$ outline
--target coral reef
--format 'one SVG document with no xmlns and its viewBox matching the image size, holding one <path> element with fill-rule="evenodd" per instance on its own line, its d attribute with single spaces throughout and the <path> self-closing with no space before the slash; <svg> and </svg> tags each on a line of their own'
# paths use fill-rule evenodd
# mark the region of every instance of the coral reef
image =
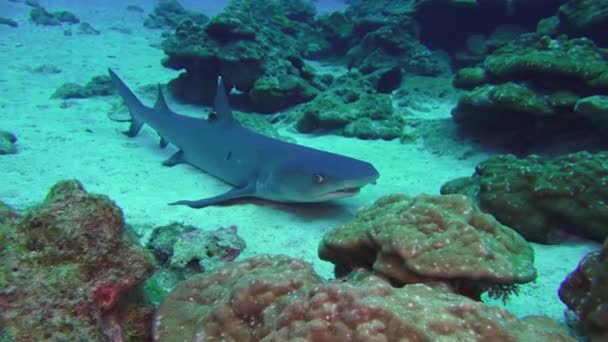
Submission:
<svg viewBox="0 0 608 342">
<path fill-rule="evenodd" d="M 319 278 L 308 263 L 283 256 L 268 256 L 262 255 L 226 265 L 209 273 L 198 275 L 179 284 L 159 307 L 154 324 L 154 337 L 156 341 L 173 340 L 297 341 L 387 341 L 400 340 L 433 341 L 437 340 L 498 341 L 574 341 L 563 327 L 545 317 L 533 316 L 520 319 L 501 308 L 473 301 L 464 297 L 422 284 L 408 285 L 402 288 L 393 288 L 384 280 L 365 272 L 356 272 L 348 278 L 329 282 Z"/>
<path fill-rule="evenodd" d="M 297 130 L 304 133 L 319 132 L 328 132 L 365 139 L 390 139 L 402 137 L 405 121 L 401 114 L 394 111 L 390 95 L 376 93 L 371 83 L 364 78 L 362 74 L 352 71 L 339 77 L 331 84 L 330 88 L 311 101 L 295 108 L 290 114 L 289 120 L 295 121 L 295 126 Z"/>
<path fill-rule="evenodd" d="M 180 22 L 187 19 L 201 25 L 206 23 L 209 19 L 205 14 L 186 10 L 178 0 L 158 0 L 153 9 L 144 22 L 144 26 L 151 29 L 172 28 L 176 28 Z M 131 11 L 138 11 L 137 6 L 133 7 L 132 5 L 126 8 Z"/>
<path fill-rule="evenodd" d="M 170 83 L 170 88 L 175 96 L 183 100 L 194 101 L 211 102 L 215 93 L 215 87 L 218 74 L 222 75 L 225 84 L 230 87 L 234 87 L 242 93 L 250 110 L 267 113 L 313 99 L 323 86 L 315 77 L 314 71 L 306 65 L 301 57 L 302 53 L 307 47 L 303 45 L 304 38 L 311 30 L 314 17 L 314 6 L 308 1 L 298 1 L 293 4 L 290 0 L 275 1 L 249 0 L 234 0 L 218 15 L 203 26 L 189 20 L 182 21 L 173 34 L 162 42 L 163 51 L 169 56 L 162 62 L 165 66 L 178 70 L 183 69 L 187 71 Z M 275 13 L 270 17 L 267 13 Z"/>
<path fill-rule="evenodd" d="M 61 86 L 52 94 L 51 98 L 68 99 L 81 98 L 85 98 L 97 96 L 108 96 L 114 94 L 115 90 L 108 75 L 99 75 L 93 77 L 85 86 L 73 83 L 66 83 Z"/>
<path fill-rule="evenodd" d="M 601 110 L 587 110 L 585 104 L 596 96 L 608 93 L 608 63 L 605 51 L 586 38 L 572 39 L 561 38 L 557 39 L 544 36 L 539 38 L 521 39 L 499 49 L 487 57 L 480 66 L 462 69 L 455 76 L 454 85 L 471 91 L 462 96 L 452 112 L 453 118 L 465 132 L 479 138 L 483 142 L 496 144 L 512 152 L 529 152 L 537 148 L 570 144 L 576 145 L 585 142 L 602 144 L 608 131 L 605 107 Z"/>
<path fill-rule="evenodd" d="M 608 283 L 608 239 L 606 239 L 601 250 L 590 253 L 583 258 L 576 270 L 571 273 L 563 282 L 559 290 L 559 297 L 576 315 L 578 319 L 577 326 L 592 341 L 601 341 L 608 340 L 608 291 L 606 291 Z"/>
<path fill-rule="evenodd" d="M 13 133 L 6 131 L 4 131 L 0 130 L 0 155 L 13 154 L 17 153 L 17 150 L 16 146 L 17 138 Z"/>
<path fill-rule="evenodd" d="M 133 289 L 144 281 L 153 271 L 153 259 L 125 233 L 122 211 L 106 196 L 88 194 L 78 181 L 62 181 L 53 186 L 43 203 L 22 215 L 13 211 L 4 204 L 0 205 L 0 275 L 0 340 L 6 341 L 113 340 L 139 341 L 147 338 L 152 311 L 143 303 L 129 305 L 126 298 L 133 294 Z"/>
<path fill-rule="evenodd" d="M 334 263 L 336 276 L 342 276 L 358 268 L 369 269 L 398 285 L 417 283 L 446 283 L 456 292 L 478 299 L 481 294 L 487 290 L 492 297 L 504 297 L 516 288 L 512 285 L 531 281 L 537 276 L 533 264 L 533 250 L 525 240 L 514 231 L 498 222 L 490 215 L 482 213 L 463 195 L 436 196 L 422 195 L 412 198 L 402 195 L 391 195 L 378 199 L 372 206 L 363 208 L 358 212 L 354 221 L 337 227 L 325 235 L 319 246 L 319 258 Z"/>
<path fill-rule="evenodd" d="M 512 155 L 504 155 L 491 158 L 477 165 L 474 175 L 470 178 L 459 178 L 446 183 L 441 188 L 441 194 L 463 193 L 476 200 L 481 209 L 493 215 L 501 222 L 516 230 L 528 240 L 544 243 L 553 242 L 555 230 L 562 229 L 573 234 L 601 242 L 608 237 L 608 153 L 604 152 L 593 154 L 582 152 L 563 156 L 552 160 L 546 160 L 534 155 L 520 159 Z"/>
</svg>

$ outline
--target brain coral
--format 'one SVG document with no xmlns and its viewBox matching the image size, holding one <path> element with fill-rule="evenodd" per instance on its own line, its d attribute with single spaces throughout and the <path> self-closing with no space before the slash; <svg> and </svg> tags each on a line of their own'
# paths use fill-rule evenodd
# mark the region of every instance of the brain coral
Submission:
<svg viewBox="0 0 608 342">
<path fill-rule="evenodd" d="M 573 341 L 564 329 L 554 322 L 544 317 L 528 317 L 520 319 L 501 308 L 473 301 L 465 297 L 433 288 L 423 284 L 408 285 L 402 288 L 393 288 L 385 280 L 365 272 L 356 272 L 347 279 L 328 282 L 318 277 L 307 262 L 283 256 L 268 256 L 262 255 L 226 265 L 209 273 L 198 275 L 178 285 L 159 308 L 154 327 L 155 341 L 289 341 L 333 342 L 418 341 Z"/>
<path fill-rule="evenodd" d="M 492 288 L 499 291 L 490 294 L 500 295 L 504 285 L 529 282 L 537 276 L 533 264 L 533 251 L 529 245 L 519 234 L 495 220 L 491 215 L 484 214 L 463 195 L 440 196 L 422 195 L 412 198 L 398 194 L 381 198 L 372 206 L 360 210 L 354 221 L 337 227 L 325 235 L 319 247 L 319 254 L 322 259 L 333 262 L 336 266 L 336 275 L 343 275 L 358 267 L 370 269 L 400 285 L 421 282 L 448 282 L 457 290 L 477 298 L 481 292 Z"/>
<path fill-rule="evenodd" d="M 477 165 L 474 176 L 467 178 L 458 178 L 443 185 L 441 190 L 443 194 L 464 193 L 477 200 L 481 209 L 493 215 L 501 222 L 515 229 L 527 239 L 543 243 L 551 242 L 554 230 L 563 229 L 573 234 L 602 242 L 608 235 L 608 152 L 593 153 L 581 152 L 563 156 L 553 160 L 543 159 L 534 155 L 519 159 L 511 154 L 491 158 Z"/>
</svg>

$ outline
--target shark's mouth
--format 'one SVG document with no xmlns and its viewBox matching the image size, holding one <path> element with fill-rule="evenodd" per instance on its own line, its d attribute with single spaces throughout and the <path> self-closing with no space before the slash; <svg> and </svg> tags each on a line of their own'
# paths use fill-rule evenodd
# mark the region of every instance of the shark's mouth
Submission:
<svg viewBox="0 0 608 342">
<path fill-rule="evenodd" d="M 362 188 L 343 188 L 345 189 L 341 189 L 331 192 L 328 193 L 323 196 L 324 199 L 329 199 L 340 198 L 344 197 L 353 196 L 359 193 L 361 189 Z"/>
</svg>

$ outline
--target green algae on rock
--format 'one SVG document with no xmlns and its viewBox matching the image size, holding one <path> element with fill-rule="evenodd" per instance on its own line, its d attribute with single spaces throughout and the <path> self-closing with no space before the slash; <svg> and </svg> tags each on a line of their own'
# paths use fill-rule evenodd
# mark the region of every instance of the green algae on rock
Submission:
<svg viewBox="0 0 608 342">
<path fill-rule="evenodd" d="M 512 155 L 505 155 L 491 158 L 477 165 L 474 176 L 455 179 L 444 184 L 441 189 L 442 194 L 461 193 L 475 199 L 481 209 L 493 215 L 502 223 L 516 230 L 528 240 L 544 243 L 553 242 L 555 230 L 562 229 L 572 234 L 602 242 L 608 235 L 608 152 L 593 153 L 581 152 L 560 157 L 553 160 L 546 160 L 534 155 L 520 159 Z"/>
</svg>

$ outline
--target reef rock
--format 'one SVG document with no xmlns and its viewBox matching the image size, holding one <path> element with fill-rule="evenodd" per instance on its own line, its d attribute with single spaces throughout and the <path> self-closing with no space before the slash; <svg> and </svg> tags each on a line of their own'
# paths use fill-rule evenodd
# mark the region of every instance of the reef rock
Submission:
<svg viewBox="0 0 608 342">
<path fill-rule="evenodd" d="M 608 340 L 608 291 L 605 290 L 608 283 L 608 238 L 604 243 L 603 248 L 598 251 L 590 253 L 583 258 L 576 270 L 571 273 L 564 281 L 561 285 L 559 291 L 559 297 L 576 315 L 579 320 L 577 326 L 592 341 L 601 341 Z"/>
<path fill-rule="evenodd" d="M 10 154 L 14 154 L 17 153 L 16 142 L 17 142 L 17 138 L 13 133 L 6 131 L 4 131 L 0 130 L 0 155 Z"/>
<path fill-rule="evenodd" d="M 17 213 L 4 204 L 0 205 L 0 308 L 0 341 L 64 341 L 145 340 L 148 336 L 152 308 L 142 303 L 127 302 L 127 296 L 153 272 L 153 259 L 144 249 L 131 239 L 125 231 L 123 213 L 107 196 L 88 194 L 78 181 L 64 181 L 58 183 L 51 189 L 44 202 L 24 214 Z"/>
</svg>

